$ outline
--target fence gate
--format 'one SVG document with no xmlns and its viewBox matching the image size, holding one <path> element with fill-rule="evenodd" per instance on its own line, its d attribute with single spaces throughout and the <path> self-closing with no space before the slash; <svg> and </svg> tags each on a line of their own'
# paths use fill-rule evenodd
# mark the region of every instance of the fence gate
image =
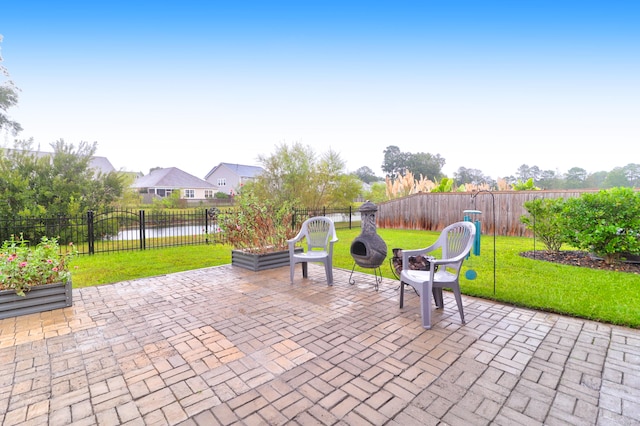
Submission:
<svg viewBox="0 0 640 426">
<path fill-rule="evenodd" d="M 137 212 L 124 210 L 117 210 L 101 213 L 96 213 L 90 210 L 87 214 L 87 228 L 88 234 L 87 238 L 89 255 L 98 252 L 110 252 L 128 250 L 144 250 L 146 246 L 145 219 L 144 221 L 145 212 L 141 210 Z"/>
</svg>

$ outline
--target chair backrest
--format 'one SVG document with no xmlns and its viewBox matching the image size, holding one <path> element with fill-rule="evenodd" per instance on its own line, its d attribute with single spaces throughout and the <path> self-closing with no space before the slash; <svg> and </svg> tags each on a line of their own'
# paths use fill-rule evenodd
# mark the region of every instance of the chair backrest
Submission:
<svg viewBox="0 0 640 426">
<path fill-rule="evenodd" d="M 476 228 L 473 223 L 466 221 L 460 221 L 452 224 L 443 229 L 437 243 L 442 248 L 442 259 L 453 260 L 455 262 L 446 266 L 450 268 L 457 270 L 458 272 L 464 260 L 472 248 L 476 232 Z"/>
<path fill-rule="evenodd" d="M 318 249 L 327 250 L 330 241 L 336 240 L 337 238 L 333 221 L 327 217 L 318 216 L 307 219 L 303 223 L 301 229 L 301 233 L 304 234 L 307 244 L 309 250 Z"/>
</svg>

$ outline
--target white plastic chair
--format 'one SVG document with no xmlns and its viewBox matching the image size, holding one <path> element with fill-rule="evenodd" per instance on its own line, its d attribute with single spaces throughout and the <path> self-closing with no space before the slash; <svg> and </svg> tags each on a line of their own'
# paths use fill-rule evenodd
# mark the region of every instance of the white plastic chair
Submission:
<svg viewBox="0 0 640 426">
<path fill-rule="evenodd" d="M 444 306 L 442 288 L 449 288 L 453 291 L 462 322 L 465 323 L 459 283 L 459 277 L 462 264 L 472 248 L 476 232 L 475 224 L 467 221 L 460 221 L 452 224 L 443 229 L 437 241 L 430 246 L 422 249 L 408 250 L 403 250 L 403 267 L 400 278 L 400 308 L 403 307 L 404 286 L 408 285 L 414 288 L 420 296 L 421 311 L 423 327 L 427 329 L 431 329 L 431 307 L 429 294 L 433 294 L 436 307 L 442 309 Z M 408 269 L 409 257 L 429 253 L 441 248 L 441 255 L 431 262 L 431 267 L 429 271 L 412 270 Z"/>
<path fill-rule="evenodd" d="M 298 234 L 293 238 L 288 241 L 290 261 L 290 275 L 291 281 L 293 284 L 295 265 L 298 263 L 302 263 L 303 278 L 308 278 L 307 262 L 314 262 L 323 263 L 325 267 L 327 281 L 328 285 L 333 285 L 332 261 L 333 245 L 338 239 L 336 235 L 334 224 L 332 220 L 326 217 L 319 216 L 310 218 L 304 221 Z M 296 244 L 304 239 L 307 247 L 303 252 L 295 252 Z"/>
</svg>

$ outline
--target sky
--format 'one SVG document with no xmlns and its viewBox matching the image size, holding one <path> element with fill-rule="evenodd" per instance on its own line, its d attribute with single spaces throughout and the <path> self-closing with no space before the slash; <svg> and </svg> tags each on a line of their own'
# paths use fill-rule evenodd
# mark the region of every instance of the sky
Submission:
<svg viewBox="0 0 640 426">
<path fill-rule="evenodd" d="M 24 127 L 18 139 L 30 139 L 45 152 L 51 143 L 61 139 L 68 143 L 97 142 L 97 155 L 107 157 L 117 170 L 148 172 L 152 167 L 177 167 L 202 179 L 219 162 L 259 165 L 258 156 L 270 156 L 278 146 L 302 143 L 319 156 L 331 150 L 338 153 L 350 172 L 366 166 L 382 177 L 385 148 L 396 145 L 402 152 L 439 154 L 445 161 L 443 172 L 450 177 L 461 167 L 475 169 L 492 178 L 515 176 L 521 165 L 564 173 L 575 166 L 592 173 L 640 162 L 640 4 L 635 0 L 455 0 L 323 1 L 303 0 L 63 1 L 2 0 L 0 10 L 1 55 L 15 85 L 20 89 L 19 103 L 7 113 Z M 12 146 L 14 136 L 3 134 L 2 146 Z"/>
</svg>

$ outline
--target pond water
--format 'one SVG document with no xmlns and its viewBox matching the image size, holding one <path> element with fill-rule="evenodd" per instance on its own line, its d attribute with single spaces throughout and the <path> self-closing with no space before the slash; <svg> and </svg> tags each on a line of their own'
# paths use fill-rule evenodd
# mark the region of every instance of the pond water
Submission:
<svg viewBox="0 0 640 426">
<path fill-rule="evenodd" d="M 196 235 L 202 235 L 207 233 L 203 225 L 186 225 L 182 226 L 145 228 L 145 238 L 178 237 Z M 106 240 L 140 240 L 140 230 L 136 228 L 121 231 L 115 236 L 103 238 Z M 349 214 L 334 213 L 326 216 L 330 218 L 336 223 L 349 222 Z M 351 215 L 351 221 L 360 221 L 360 213 L 356 212 Z M 217 232 L 221 231 L 214 225 L 209 227 L 209 232 L 213 232 L 217 228 Z"/>
<path fill-rule="evenodd" d="M 188 225 L 184 226 L 163 227 L 155 228 L 145 228 L 145 238 L 177 237 L 183 236 L 200 235 L 206 234 L 204 226 L 194 225 Z M 118 240 L 136 240 L 140 239 L 140 229 L 130 229 L 121 231 L 117 235 L 109 239 Z M 214 228 L 210 227 L 209 232 L 213 232 Z"/>
</svg>

